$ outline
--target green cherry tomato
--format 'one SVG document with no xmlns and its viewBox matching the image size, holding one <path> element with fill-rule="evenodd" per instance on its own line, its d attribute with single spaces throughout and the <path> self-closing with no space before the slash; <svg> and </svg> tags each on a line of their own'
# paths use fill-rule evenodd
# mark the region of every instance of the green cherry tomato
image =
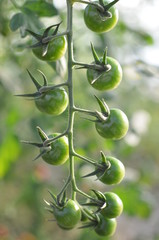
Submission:
<svg viewBox="0 0 159 240">
<path fill-rule="evenodd" d="M 112 17 L 106 19 L 98 9 L 94 6 L 90 4 L 89 3 L 85 9 L 84 14 L 84 20 L 87 27 L 94 32 L 99 33 L 107 32 L 114 28 L 118 21 L 118 10 L 113 6 L 108 10 L 112 15 Z M 111 2 L 107 0 L 104 0 L 104 5 L 106 5 Z M 98 3 L 100 2 L 96 1 L 94 2 Z"/>
<path fill-rule="evenodd" d="M 88 81 L 91 85 L 94 88 L 101 91 L 115 89 L 120 83 L 122 79 L 122 69 L 119 63 L 114 59 L 110 57 L 107 57 L 107 65 L 108 63 L 111 67 L 112 68 L 108 71 L 101 72 L 97 70 L 93 69 L 88 69 L 87 72 L 87 77 Z M 98 78 L 93 84 L 92 83 L 93 80 L 95 79 Z"/>
<path fill-rule="evenodd" d="M 68 160 L 69 156 L 68 138 L 65 136 L 64 136 L 57 139 L 51 143 L 51 150 L 47 151 L 46 153 L 42 155 L 42 159 L 49 164 L 54 165 L 61 165 L 65 163 Z M 49 136 L 49 138 L 51 138 L 55 137 L 59 135 L 58 133 L 54 133 Z M 40 150 L 43 151 L 43 149 Z"/>
<path fill-rule="evenodd" d="M 58 225 L 63 229 L 70 230 L 68 229 L 73 229 L 77 224 L 80 221 L 81 217 L 81 211 L 79 205 L 73 200 L 69 199 L 64 206 L 56 208 L 54 208 L 53 213 Z"/>
<path fill-rule="evenodd" d="M 122 162 L 116 158 L 112 157 L 108 157 L 110 156 L 106 157 L 106 160 L 109 161 L 111 166 L 106 170 L 102 176 L 97 174 L 97 177 L 99 177 L 99 180 L 104 183 L 109 185 L 116 184 L 120 183 L 124 177 L 125 175 L 125 168 Z"/>
<path fill-rule="evenodd" d="M 35 103 L 38 109 L 42 112 L 53 115 L 59 115 L 64 112 L 68 105 L 68 97 L 67 93 L 64 88 L 56 88 L 54 89 L 49 91 L 45 93 L 40 97 L 39 98 L 35 98 Z"/>
<path fill-rule="evenodd" d="M 97 121 L 95 124 L 96 129 L 100 136 L 107 139 L 118 140 L 122 138 L 126 135 L 127 131 L 128 131 L 129 125 L 128 119 L 124 112 L 119 109 L 112 108 L 111 110 L 110 108 L 110 113 L 108 117 L 105 121 Z"/>
<path fill-rule="evenodd" d="M 117 224 L 116 219 L 112 218 L 112 219 L 105 218 L 103 215 L 99 214 L 99 218 L 100 220 L 96 227 L 95 226 L 95 231 L 98 235 L 103 236 L 112 236 L 115 232 Z"/>
<path fill-rule="evenodd" d="M 33 48 L 32 50 L 35 56 L 41 60 L 46 61 L 55 61 L 59 60 L 62 56 L 64 56 L 65 53 L 67 48 L 67 42 L 65 37 L 63 36 L 59 36 L 61 37 L 58 37 L 50 41 L 48 47 L 47 53 L 43 56 L 42 55 L 43 51 L 43 47 L 41 47 Z"/>
<path fill-rule="evenodd" d="M 106 198 L 106 207 L 101 210 L 100 213 L 105 217 L 110 218 L 114 218 L 119 217 L 123 210 L 123 205 L 122 201 L 117 194 L 116 194 L 112 192 L 108 192 L 104 193 L 104 194 Z"/>
</svg>

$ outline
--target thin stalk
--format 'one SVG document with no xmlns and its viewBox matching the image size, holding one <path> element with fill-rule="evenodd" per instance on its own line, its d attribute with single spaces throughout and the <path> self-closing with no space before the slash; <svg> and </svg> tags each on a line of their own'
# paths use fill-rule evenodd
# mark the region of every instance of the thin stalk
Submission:
<svg viewBox="0 0 159 240">
<path fill-rule="evenodd" d="M 69 84 L 66 82 L 52 86 L 44 86 L 39 89 L 39 92 L 42 93 L 46 93 L 48 91 L 53 90 L 59 87 L 66 86 Z"/>
<path fill-rule="evenodd" d="M 16 9 L 20 9 L 21 7 L 17 4 L 15 0 L 11 0 L 12 3 Z"/>
<path fill-rule="evenodd" d="M 75 191 L 81 195 L 82 195 L 88 199 L 93 200 L 91 201 L 95 202 L 99 203 L 99 201 L 87 194 L 81 190 L 76 187 L 75 190 Z"/>
<path fill-rule="evenodd" d="M 47 139 L 43 142 L 43 147 L 46 147 L 53 142 L 58 139 L 66 135 L 67 135 L 68 130 L 65 131 L 65 132 L 55 137 Z"/>
<path fill-rule="evenodd" d="M 99 71 L 104 71 L 105 69 L 103 65 L 99 64 L 91 63 L 93 64 L 88 64 L 81 62 L 73 61 L 73 65 L 75 66 L 79 65 L 77 66 L 82 66 L 78 68 L 81 69 L 79 68 L 91 69 Z M 76 69 L 78 69 L 77 67 Z"/>
<path fill-rule="evenodd" d="M 86 157 L 82 156 L 77 153 L 74 153 L 74 156 L 79 158 L 95 166 L 100 167 L 101 167 L 101 164 L 99 164 L 92 160 Z"/>
<path fill-rule="evenodd" d="M 92 111 L 85 109 L 74 107 L 74 111 L 77 112 L 85 113 L 86 114 L 96 117 L 96 113 L 93 111 Z"/>
<path fill-rule="evenodd" d="M 75 199 L 76 197 L 76 192 L 73 190 L 76 189 L 75 175 L 74 170 L 74 158 L 73 154 L 74 150 L 73 141 L 73 134 L 74 116 L 74 105 L 73 86 L 72 73 L 72 69 L 73 63 L 72 65 L 73 59 L 73 43 L 72 28 L 73 10 L 72 4 L 70 0 L 67 0 L 67 33 L 68 51 L 68 87 L 69 105 L 69 111 L 68 130 L 68 134 L 69 150 L 69 154 L 70 172 L 70 178 L 72 186 L 72 199 Z"/>
<path fill-rule="evenodd" d="M 70 182 L 70 176 L 69 176 L 63 187 L 57 197 L 59 200 L 60 197 L 64 192 L 67 188 Z"/>
<path fill-rule="evenodd" d="M 81 0 L 74 0 L 74 2 L 85 4 L 91 5 L 97 7 L 95 8 L 102 12 L 104 12 L 104 7 L 101 5 L 97 3 L 91 1 Z"/>
<path fill-rule="evenodd" d="M 52 40 L 61 36 L 67 35 L 68 33 L 68 31 L 64 31 L 66 32 L 59 33 L 57 34 L 52 36 L 48 36 L 42 39 L 42 43 L 44 44 L 50 42 Z"/>
</svg>

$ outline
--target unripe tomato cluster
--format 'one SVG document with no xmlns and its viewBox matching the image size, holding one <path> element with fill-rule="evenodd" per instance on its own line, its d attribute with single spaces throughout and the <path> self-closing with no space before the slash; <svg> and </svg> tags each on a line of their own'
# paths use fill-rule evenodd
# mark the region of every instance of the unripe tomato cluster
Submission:
<svg viewBox="0 0 159 240">
<path fill-rule="evenodd" d="M 77 111 L 86 113 L 94 117 L 95 127 L 98 134 L 105 139 L 118 140 L 123 138 L 126 134 L 128 130 L 129 124 L 127 117 L 124 112 L 119 109 L 113 108 L 109 109 L 104 99 L 100 99 L 96 97 L 97 102 L 101 110 L 100 112 L 96 111 L 84 110 L 76 108 L 72 102 L 72 90 L 67 92 L 64 87 L 70 88 L 73 85 L 69 82 L 72 78 L 68 74 L 68 81 L 55 86 L 48 86 L 47 80 L 44 74 L 41 72 L 44 82 L 41 86 L 28 70 L 29 75 L 37 90 L 35 94 L 23 94 L 18 96 L 30 97 L 34 99 L 37 109 L 43 113 L 49 114 L 55 116 L 62 114 L 66 109 L 68 105 L 71 105 L 69 109 L 69 120 L 70 124 L 67 130 L 63 133 L 52 133 L 48 136 L 40 127 L 37 127 L 42 144 L 27 142 L 40 148 L 40 153 L 36 158 L 41 157 L 47 163 L 55 166 L 64 164 L 68 159 L 70 162 L 70 174 L 61 192 L 56 196 L 50 192 L 53 199 L 50 203 L 46 202 L 49 206 L 50 210 L 53 214 L 59 227 L 67 230 L 72 229 L 80 222 L 86 220 L 85 224 L 80 228 L 93 227 L 95 232 L 101 236 L 110 236 L 114 234 L 117 225 L 116 218 L 123 212 L 123 205 L 121 199 L 114 192 L 108 192 L 102 193 L 97 190 L 92 190 L 95 195 L 94 197 L 88 195 L 77 188 L 73 166 L 73 160 L 75 156 L 94 165 L 95 170 L 83 177 L 89 177 L 95 175 L 100 182 L 108 185 L 119 184 L 125 176 L 125 169 L 123 163 L 115 157 L 107 156 L 101 151 L 101 158 L 98 162 L 90 160 L 86 157 L 81 156 L 75 152 L 72 141 L 73 137 L 72 113 Z M 72 43 L 72 30 L 68 24 L 67 31 L 62 34 L 58 32 L 59 24 L 55 24 L 45 29 L 40 35 L 35 33 L 30 30 L 26 30 L 38 41 L 31 46 L 33 52 L 38 59 L 48 62 L 51 61 L 56 61 L 64 55 L 67 47 L 71 49 Z M 111 57 L 107 57 L 107 50 L 105 50 L 102 58 L 99 58 L 92 43 L 92 53 L 95 60 L 90 64 L 83 64 L 82 68 L 87 68 L 87 79 L 89 84 L 97 90 L 102 91 L 112 90 L 119 86 L 122 79 L 122 69 L 118 61 Z M 118 10 L 113 6 L 118 0 L 111 1 L 105 0 L 98 0 L 100 1 L 89 2 L 84 11 L 84 21 L 89 29 L 97 33 L 102 33 L 107 32 L 114 28 L 118 20 Z M 81 63 L 73 62 L 74 57 L 69 54 L 73 54 L 68 48 L 68 60 L 73 64 L 68 64 L 68 73 L 70 74 L 73 65 L 81 65 Z M 86 203 L 80 203 L 76 198 L 76 193 L 82 194 L 86 199 Z M 66 196 L 66 192 L 68 184 L 71 184 L 73 193 L 71 198 Z M 67 0 L 68 9 L 72 9 L 76 0 Z M 55 28 L 52 34 L 50 34 L 51 28 Z M 65 35 L 69 36 L 66 41 Z"/>
</svg>

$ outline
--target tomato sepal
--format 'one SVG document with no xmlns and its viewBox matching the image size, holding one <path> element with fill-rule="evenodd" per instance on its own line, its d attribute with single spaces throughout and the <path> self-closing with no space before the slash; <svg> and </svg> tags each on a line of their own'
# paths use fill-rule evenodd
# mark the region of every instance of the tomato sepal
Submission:
<svg viewBox="0 0 159 240">
<path fill-rule="evenodd" d="M 39 84 L 39 83 L 27 69 L 27 71 L 37 90 L 37 92 L 29 94 L 18 94 L 15 96 L 30 98 L 34 100 L 35 104 L 39 111 L 52 115 L 56 116 L 62 114 L 66 109 L 68 105 L 68 97 L 67 93 L 63 87 L 61 86 L 67 86 L 67 84 L 66 82 L 56 85 L 52 86 L 48 86 L 48 82 L 46 77 L 42 71 L 38 70 L 42 76 L 43 80 L 43 85 Z"/>
</svg>

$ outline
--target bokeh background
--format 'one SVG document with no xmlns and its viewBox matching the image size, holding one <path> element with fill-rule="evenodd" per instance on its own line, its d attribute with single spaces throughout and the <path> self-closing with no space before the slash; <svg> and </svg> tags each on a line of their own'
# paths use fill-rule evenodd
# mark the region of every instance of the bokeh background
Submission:
<svg viewBox="0 0 159 240">
<path fill-rule="evenodd" d="M 75 148 L 82 154 L 98 161 L 100 157 L 100 150 L 117 157 L 123 162 L 126 168 L 126 177 L 122 183 L 110 188 L 92 178 L 81 180 L 82 175 L 92 170 L 92 167 L 76 158 L 76 175 L 79 187 L 88 193 L 93 187 L 102 191 L 110 190 L 119 194 L 124 204 L 124 212 L 118 219 L 118 225 L 116 233 L 111 239 L 116 240 L 159 240 L 159 210 L 158 206 L 159 196 L 159 136 L 158 126 L 159 112 L 159 19 L 158 13 L 159 7 L 158 0 L 121 0 L 116 4 L 120 12 L 120 20 L 115 29 L 108 33 L 97 35 L 86 28 L 83 18 L 84 5 L 75 4 L 74 13 L 74 49 L 75 59 L 89 63 L 93 60 L 90 48 L 90 42 L 93 42 L 98 53 L 102 55 L 103 49 L 108 46 L 108 55 L 114 57 L 121 63 L 124 74 L 122 82 L 116 90 L 107 92 L 99 92 L 91 88 L 87 81 L 85 70 L 74 70 L 73 74 L 74 84 L 74 94 L 76 105 L 83 108 L 94 110 L 98 108 L 94 98 L 94 94 L 105 99 L 110 107 L 118 107 L 126 113 L 130 122 L 130 130 L 124 139 L 115 142 L 102 139 L 95 131 L 94 124 L 85 119 L 83 115 L 77 114 L 75 119 L 74 136 Z M 30 50 L 25 48 L 30 42 L 30 36 L 26 36 L 25 29 L 27 27 L 35 31 L 44 26 L 48 26 L 62 20 L 61 31 L 66 29 L 66 4 L 64 0 L 45 1 L 54 4 L 54 8 L 48 8 L 44 14 L 43 8 L 32 8 L 29 1 L 18 1 L 0 0 L 0 240 L 60 240 L 64 238 L 68 240 L 85 240 L 89 238 L 93 240 L 107 240 L 99 237 L 91 229 L 81 230 L 63 231 L 58 228 L 55 222 L 47 221 L 54 218 L 45 209 L 44 199 L 49 200 L 48 188 L 57 194 L 61 188 L 68 174 L 68 164 L 58 167 L 49 166 L 40 159 L 36 161 L 31 161 L 38 153 L 38 149 L 21 143 L 21 140 L 39 141 L 36 126 L 40 126 L 46 133 L 63 132 L 67 124 L 68 111 L 57 117 L 48 116 L 39 112 L 35 107 L 34 102 L 13 96 L 16 94 L 34 92 L 35 89 L 26 71 L 28 68 L 41 83 L 41 77 L 36 69 L 40 69 L 47 77 L 50 84 L 56 84 L 66 80 L 67 73 L 66 66 L 67 59 L 63 59 L 55 65 L 45 63 L 35 58 Z M 24 4 L 27 9 L 25 16 L 15 15 L 21 12 L 19 7 Z M 42 5 L 43 0 L 31 1 Z"/>
</svg>

